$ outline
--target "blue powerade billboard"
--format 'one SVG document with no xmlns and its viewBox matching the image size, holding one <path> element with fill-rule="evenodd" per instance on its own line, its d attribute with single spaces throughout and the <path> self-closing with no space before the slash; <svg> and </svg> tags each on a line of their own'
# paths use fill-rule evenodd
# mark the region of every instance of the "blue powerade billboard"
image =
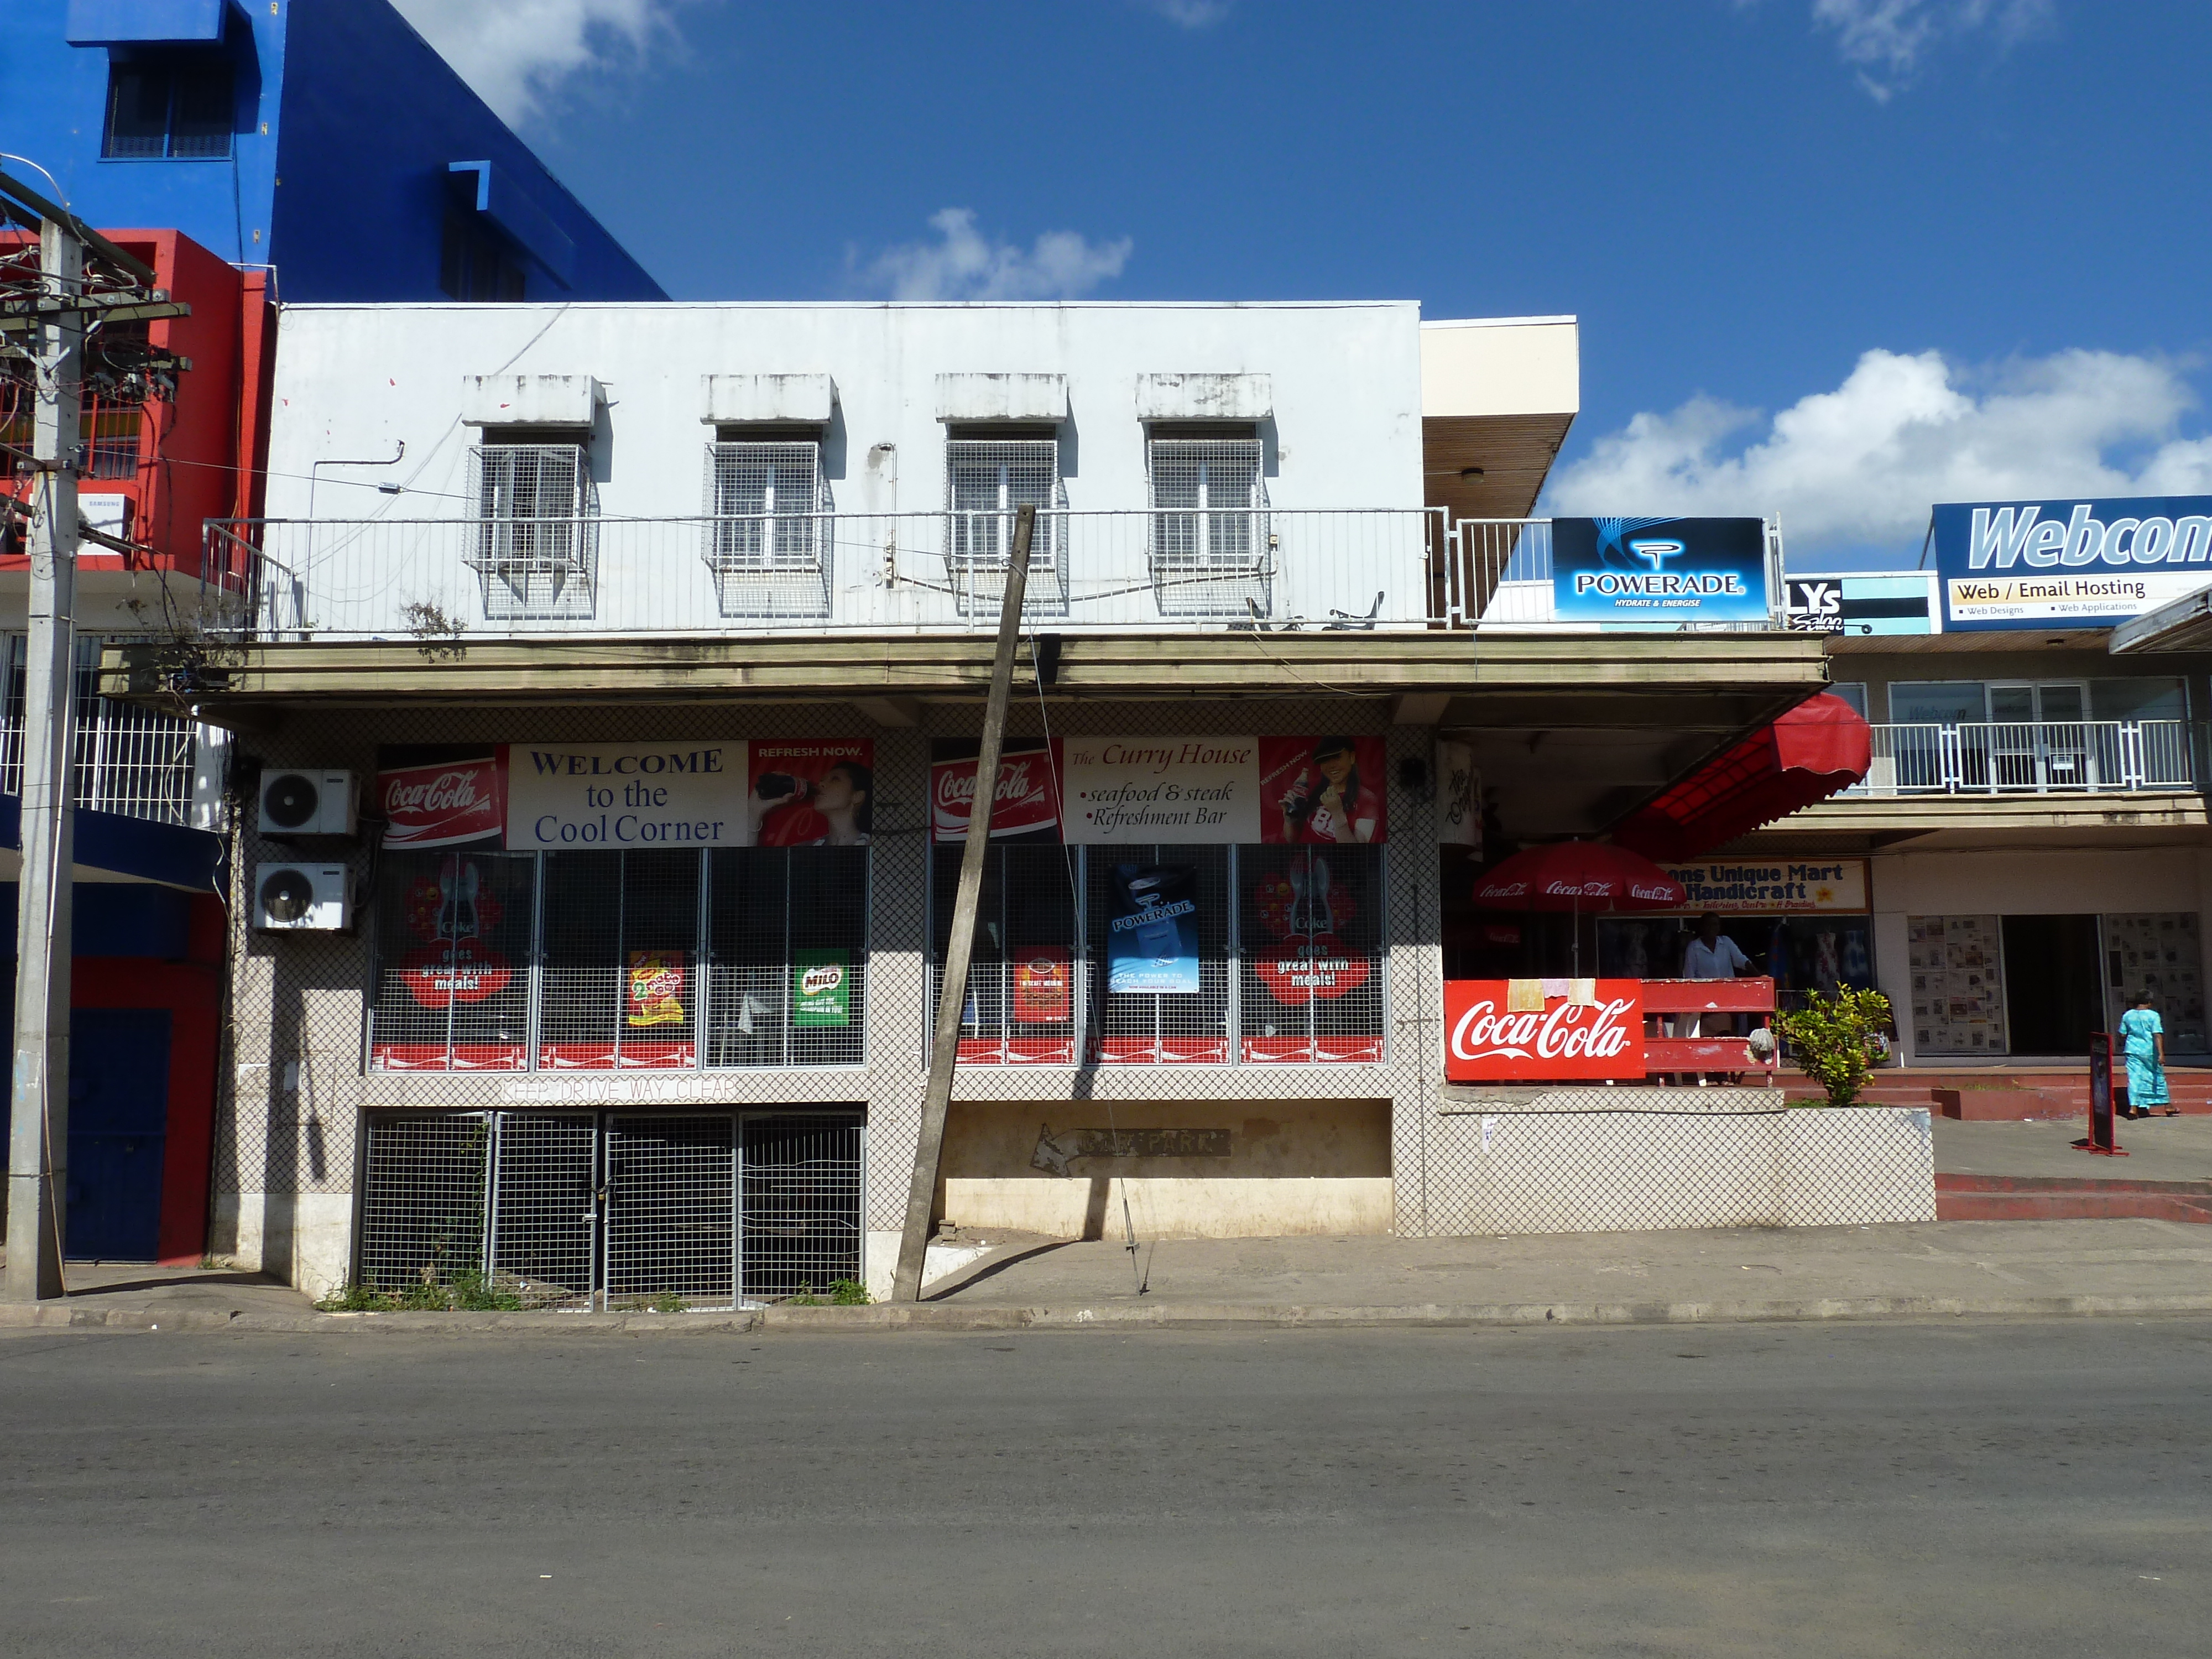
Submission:
<svg viewBox="0 0 2212 1659">
<path fill-rule="evenodd" d="M 1553 613 L 1557 620 L 1678 626 L 1694 623 L 1765 622 L 1771 614 L 1765 523 L 1758 518 L 1561 518 L 1552 520 Z"/>
<path fill-rule="evenodd" d="M 1986 630 L 2111 627 L 2212 582 L 2212 495 L 1943 504 L 1932 507 L 1934 555 L 1942 583 L 1948 630 Z"/>
</svg>

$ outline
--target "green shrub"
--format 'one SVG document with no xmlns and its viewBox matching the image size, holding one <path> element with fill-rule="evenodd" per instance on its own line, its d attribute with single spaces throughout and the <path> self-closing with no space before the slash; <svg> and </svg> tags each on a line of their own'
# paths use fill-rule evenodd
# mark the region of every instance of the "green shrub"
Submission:
<svg viewBox="0 0 2212 1659">
<path fill-rule="evenodd" d="M 830 1304 L 837 1306 L 868 1305 L 871 1298 L 864 1285 L 854 1279 L 839 1279 L 831 1282 L 829 1287 Z"/>
<path fill-rule="evenodd" d="M 1842 988 L 1831 999 L 1809 992 L 1802 1009 L 1775 1014 L 1771 1025 L 1789 1046 L 1800 1069 L 1826 1089 L 1828 1105 L 1854 1105 L 1869 1073 L 1883 1052 L 1882 1037 L 1892 1019 L 1891 1004 L 1880 991 Z"/>
</svg>

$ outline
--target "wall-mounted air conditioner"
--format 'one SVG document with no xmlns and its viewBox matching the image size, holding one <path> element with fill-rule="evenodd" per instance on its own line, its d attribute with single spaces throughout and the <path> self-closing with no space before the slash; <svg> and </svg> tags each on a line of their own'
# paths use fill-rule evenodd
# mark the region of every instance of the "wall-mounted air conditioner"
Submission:
<svg viewBox="0 0 2212 1659">
<path fill-rule="evenodd" d="M 348 930 L 352 923 L 351 891 L 348 867 L 342 864 L 302 864 L 264 862 L 256 866 L 252 902 L 252 927 L 260 931 L 337 932 Z"/>
<path fill-rule="evenodd" d="M 260 781 L 258 828 L 262 834 L 278 836 L 351 836 L 357 830 L 359 780 L 352 772 L 334 770 L 274 769 L 264 772 Z"/>
</svg>

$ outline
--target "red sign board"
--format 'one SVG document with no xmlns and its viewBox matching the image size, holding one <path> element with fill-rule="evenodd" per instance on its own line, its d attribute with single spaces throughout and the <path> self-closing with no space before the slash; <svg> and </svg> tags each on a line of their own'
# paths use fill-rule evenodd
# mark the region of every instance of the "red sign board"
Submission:
<svg viewBox="0 0 2212 1659">
<path fill-rule="evenodd" d="M 504 830 L 504 792 L 499 761 L 491 756 L 478 759 L 389 769 L 378 774 L 378 795 L 386 823 L 383 840 L 388 848 L 422 848 L 453 845 L 499 836 Z"/>
<path fill-rule="evenodd" d="M 1014 1019 L 1024 1024 L 1059 1024 L 1072 1018 L 1072 967 L 1069 951 L 1063 947 L 1037 947 L 1024 951 L 1013 962 L 1012 997 Z"/>
<path fill-rule="evenodd" d="M 1645 1073 L 1641 981 L 1625 979 L 1596 981 L 1595 1006 L 1575 1004 L 1565 994 L 1542 996 L 1543 1008 L 1513 1009 L 1509 980 L 1447 981 L 1444 987 L 1447 1082 L 1640 1079 Z"/>
<path fill-rule="evenodd" d="M 992 812 L 991 836 L 995 839 L 1057 831 L 1060 822 L 1054 757 L 1042 747 L 1002 754 Z M 972 758 L 933 762 L 931 767 L 931 837 L 938 843 L 964 842 L 975 793 L 976 761 Z"/>
</svg>

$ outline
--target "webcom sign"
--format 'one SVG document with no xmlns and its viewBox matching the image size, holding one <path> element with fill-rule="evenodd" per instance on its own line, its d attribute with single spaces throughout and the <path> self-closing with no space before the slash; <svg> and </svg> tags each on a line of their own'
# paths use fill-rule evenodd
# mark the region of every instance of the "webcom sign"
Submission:
<svg viewBox="0 0 2212 1659">
<path fill-rule="evenodd" d="M 2109 627 L 2203 586 L 2212 575 L 2212 496 L 1942 504 L 1933 507 L 1933 541 L 1937 568 L 1942 576 L 1948 629 L 1969 630 Z"/>
<path fill-rule="evenodd" d="M 1693 623 L 1766 621 L 1771 613 L 1765 528 L 1759 519 L 1556 519 L 1552 521 L 1553 613 L 1558 619 L 1631 624 L 1679 626 Z"/>
</svg>

